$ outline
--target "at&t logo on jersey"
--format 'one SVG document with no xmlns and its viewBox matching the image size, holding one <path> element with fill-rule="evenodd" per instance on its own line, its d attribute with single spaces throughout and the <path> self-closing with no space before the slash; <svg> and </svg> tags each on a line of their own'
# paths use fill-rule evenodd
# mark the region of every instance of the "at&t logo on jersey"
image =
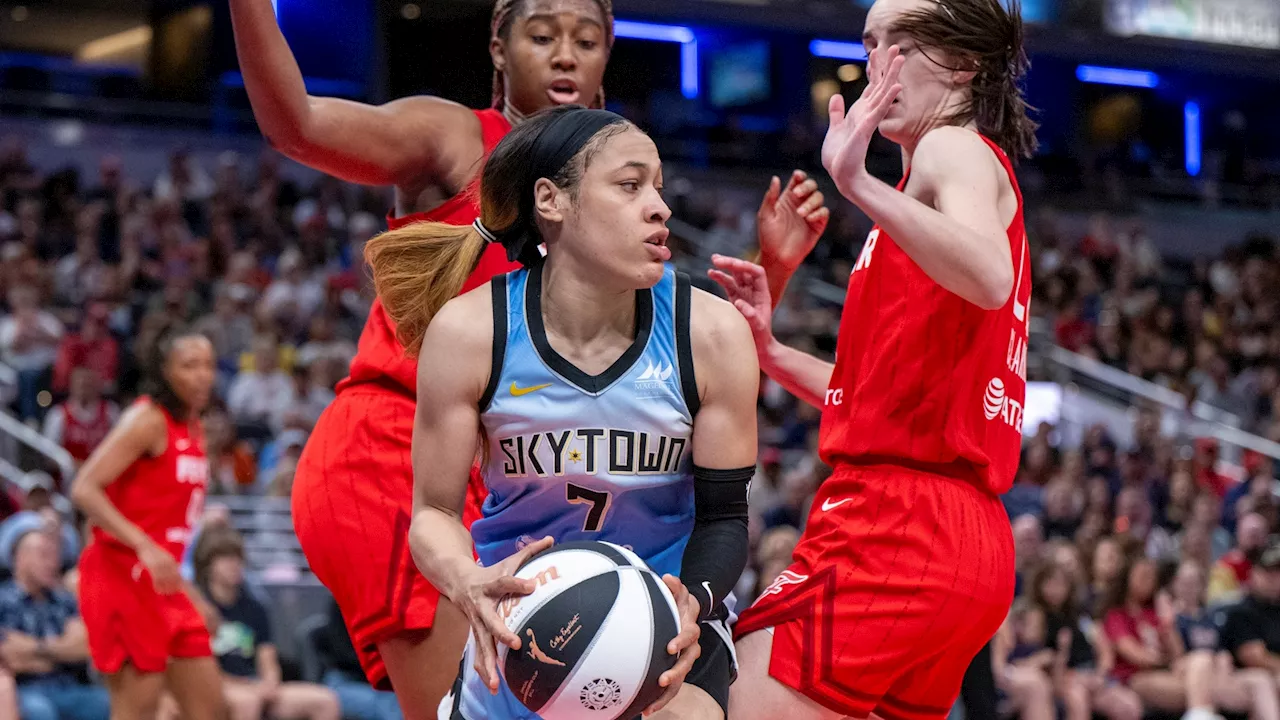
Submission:
<svg viewBox="0 0 1280 720">
<path fill-rule="evenodd" d="M 635 388 L 636 396 L 640 398 L 652 398 L 667 397 L 675 393 L 675 383 L 672 379 L 675 370 L 672 364 L 659 361 L 658 363 L 648 363 L 646 369 L 635 381 Z"/>
<path fill-rule="evenodd" d="M 998 416 L 1003 422 L 1021 433 L 1022 429 L 1022 407 L 1020 403 L 1006 394 L 1006 388 L 1004 383 L 1000 378 L 996 377 L 990 380 L 983 398 L 983 406 L 984 414 L 988 421 L 994 421 Z"/>
</svg>

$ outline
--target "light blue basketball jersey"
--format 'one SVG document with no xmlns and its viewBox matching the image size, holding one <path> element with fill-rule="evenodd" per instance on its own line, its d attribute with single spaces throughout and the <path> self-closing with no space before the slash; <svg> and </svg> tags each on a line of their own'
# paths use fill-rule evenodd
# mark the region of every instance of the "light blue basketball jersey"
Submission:
<svg viewBox="0 0 1280 720">
<path fill-rule="evenodd" d="M 494 367 L 481 405 L 488 457 L 483 473 L 490 494 L 471 530 L 479 560 L 485 565 L 497 564 L 524 545 L 549 535 L 558 543 L 576 540 L 606 541 L 631 548 L 659 574 L 679 575 L 684 550 L 694 524 L 692 425 L 698 402 L 689 337 L 690 280 L 669 267 L 653 290 L 637 291 L 637 331 L 634 343 L 606 372 L 590 377 L 556 353 L 547 340 L 541 310 L 541 266 L 494 279 Z M 447 717 L 504 720 L 535 720 L 539 717 L 525 709 L 503 684 L 497 697 L 490 694 L 470 666 L 472 649 L 469 645 L 462 686 Z"/>
</svg>

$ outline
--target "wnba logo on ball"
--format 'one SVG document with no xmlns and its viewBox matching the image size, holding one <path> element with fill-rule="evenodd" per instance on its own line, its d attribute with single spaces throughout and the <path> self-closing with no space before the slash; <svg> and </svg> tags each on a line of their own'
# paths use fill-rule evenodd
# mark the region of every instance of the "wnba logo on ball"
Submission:
<svg viewBox="0 0 1280 720">
<path fill-rule="evenodd" d="M 990 421 L 1000 416 L 1005 423 L 1019 432 L 1022 430 L 1022 408 L 1020 403 L 1016 400 L 1007 396 L 1005 386 L 1001 378 L 995 377 L 990 380 L 983 398 L 983 408 L 986 419 Z"/>
</svg>

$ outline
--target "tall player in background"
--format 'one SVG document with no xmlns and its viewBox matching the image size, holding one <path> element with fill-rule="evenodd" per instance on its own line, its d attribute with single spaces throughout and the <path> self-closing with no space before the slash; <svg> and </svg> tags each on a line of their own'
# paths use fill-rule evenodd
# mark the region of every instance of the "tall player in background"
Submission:
<svg viewBox="0 0 1280 720">
<path fill-rule="evenodd" d="M 819 452 L 835 473 L 818 491 L 793 563 L 743 614 L 736 629 L 742 673 L 730 699 L 732 720 L 862 718 L 937 720 L 949 715 L 967 666 L 1002 624 L 1014 593 L 1014 556 L 1009 522 L 998 497 L 1014 480 L 1021 441 L 1030 273 L 1022 203 L 1010 159 L 1029 155 L 1036 145 L 1019 83 L 1027 67 L 1018 2 L 1008 11 L 1000 0 L 877 0 L 868 14 L 863 40 L 870 53 L 867 89 L 846 115 L 842 96 L 832 97 L 823 160 L 839 191 L 876 222 L 849 279 L 834 365 L 778 344 L 771 335 L 769 286 L 783 286 L 791 268 L 764 255 L 768 268 L 720 257 L 714 274 L 752 325 L 763 369 L 797 396 L 824 410 Z M 868 145 L 876 130 L 901 147 L 905 174 L 896 189 L 872 177 L 865 168 Z"/>
<path fill-rule="evenodd" d="M 492 109 L 475 111 L 436 97 L 408 97 L 378 107 L 308 95 L 300 71 L 275 20 L 269 0 L 230 0 L 240 64 L 257 121 L 271 144 L 294 160 L 355 183 L 396 186 L 397 206 L 388 222 L 394 229 L 419 220 L 467 225 L 479 216 L 477 184 L 482 160 L 511 128 L 529 114 L 556 105 L 576 102 L 603 105 L 602 78 L 613 39 L 611 0 L 500 0 L 494 8 L 490 49 L 495 69 Z M 441 603 L 436 621 L 439 594 L 416 572 L 405 541 L 412 505 L 410 449 L 417 366 L 395 339 L 395 326 L 376 300 L 348 378 L 317 424 L 300 461 L 292 496 L 295 527 L 311 568 L 336 597 L 369 681 L 380 687 L 395 686 L 407 717 L 414 719 L 444 696 L 457 672 L 443 657 L 460 657 L 466 637 L 465 619 L 447 603 Z M 784 189 L 775 179 L 761 209 L 761 234 L 818 238 L 829 218 L 815 183 L 797 172 Z M 462 287 L 464 292 L 516 267 L 496 243 L 478 257 L 455 257 L 454 266 L 475 269 Z M 484 485 L 473 476 L 464 517 L 467 523 L 478 514 Z"/>
<path fill-rule="evenodd" d="M 134 403 L 80 469 L 72 488 L 72 499 L 93 524 L 92 538 L 80 557 L 80 600 L 93 666 L 106 675 L 113 717 L 119 720 L 149 720 L 155 716 L 163 689 L 167 689 L 177 701 L 186 720 L 214 720 L 223 717 L 222 685 L 205 618 L 215 615 L 198 591 L 180 578 L 179 563 L 202 512 L 208 472 L 200 414 L 209 401 L 215 378 L 213 345 L 202 335 L 172 329 L 158 339 L 148 371 L 155 393 Z"/>
<path fill-rule="evenodd" d="M 747 488 L 756 464 L 755 410 L 759 377 L 748 326 L 731 306 L 691 286 L 670 268 L 661 161 L 651 139 L 617 114 L 567 106 L 539 113 L 499 144 L 484 170 L 482 218 L 475 225 L 417 224 L 370 239 L 365 254 L 406 347 L 419 347 L 419 399 L 413 446 L 416 507 L 409 542 L 421 571 L 467 614 L 474 634 L 457 692 L 440 710 L 448 720 L 537 720 L 500 677 L 496 666 L 495 641 L 520 649 L 522 645 L 497 615 L 498 602 L 509 593 L 528 593 L 533 582 L 511 577 L 518 566 L 553 540 L 600 540 L 628 546 L 666 581 L 681 610 L 681 632 L 666 648 L 680 660 L 658 680 L 667 693 L 647 711 L 685 720 L 723 718 L 734 668 L 724 602 L 743 570 L 748 553 Z M 527 269 L 491 280 L 491 285 L 448 301 L 460 281 L 449 264 L 458 253 L 472 256 L 488 242 L 498 242 Z M 469 535 L 457 511 L 479 443 L 490 496 Z M 573 665 L 571 651 L 552 643 L 549 662 Z M 627 718 L 647 708 L 630 707 Z"/>
</svg>

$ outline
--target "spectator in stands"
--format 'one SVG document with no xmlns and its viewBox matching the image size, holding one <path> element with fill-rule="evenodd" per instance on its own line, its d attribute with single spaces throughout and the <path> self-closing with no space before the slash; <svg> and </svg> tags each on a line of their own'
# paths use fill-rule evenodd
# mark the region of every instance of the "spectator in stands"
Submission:
<svg viewBox="0 0 1280 720">
<path fill-rule="evenodd" d="M 1248 582 L 1253 565 L 1266 543 L 1270 529 L 1267 521 L 1261 514 L 1251 513 L 1241 518 L 1237 528 L 1236 539 L 1236 546 L 1217 562 L 1211 573 L 1209 587 L 1209 601 L 1213 604 L 1228 602 L 1240 596 Z"/>
<path fill-rule="evenodd" d="M 256 459 L 251 444 L 236 437 L 236 430 L 227 412 L 221 408 L 212 408 L 205 413 L 204 424 L 206 443 L 206 453 L 210 463 L 209 484 L 206 494 L 239 494 L 253 490 L 257 477 Z"/>
<path fill-rule="evenodd" d="M 233 528 L 215 525 L 207 528 L 200 535 L 194 553 L 194 567 L 197 584 L 219 612 L 221 621 L 214 639 L 214 650 L 223 671 L 226 696 L 234 720 L 258 720 L 265 712 L 280 720 L 339 720 L 339 700 L 331 689 L 308 683 L 284 682 L 272 635 L 267 609 L 244 587 L 244 541 Z"/>
<path fill-rule="evenodd" d="M 253 342 L 253 361 L 252 368 L 241 371 L 228 389 L 227 404 L 233 418 L 243 434 L 248 427 L 262 434 L 280 430 L 283 422 L 283 412 L 293 406 L 295 399 L 294 382 L 279 366 L 280 349 L 276 340 L 269 336 L 259 336 Z"/>
<path fill-rule="evenodd" d="M 1055 659 L 1051 650 L 1046 657 L 1043 650 L 1043 615 L 1026 604 L 1015 602 L 1006 621 L 991 642 L 992 664 L 997 688 L 1007 696 L 1006 709 L 1017 713 L 1021 720 L 1053 720 L 1056 716 L 1052 681 L 1045 665 Z"/>
<path fill-rule="evenodd" d="M 193 326 L 194 330 L 209 337 L 215 348 L 220 376 L 233 376 L 239 368 L 239 361 L 242 354 L 250 350 L 254 327 L 254 321 L 249 310 L 252 291 L 247 285 L 223 285 L 216 293 L 213 310 L 196 321 Z"/>
<path fill-rule="evenodd" d="M 1045 486 L 1043 495 L 1045 536 L 1050 539 L 1073 539 L 1083 522 L 1084 498 L 1079 486 L 1064 477 L 1058 477 Z"/>
<path fill-rule="evenodd" d="M 1105 644 L 1096 652 L 1093 642 L 1083 629 L 1088 619 L 1077 608 L 1070 576 L 1064 568 L 1052 562 L 1041 566 L 1032 577 L 1029 595 L 1030 602 L 1044 614 L 1046 646 L 1062 658 L 1061 669 L 1054 676 L 1055 694 L 1065 707 L 1067 720 L 1090 720 L 1095 712 L 1111 720 L 1142 720 L 1143 708 L 1140 698 L 1129 688 L 1106 681 L 1115 660 L 1111 648 Z"/>
<path fill-rule="evenodd" d="M 1223 499 L 1233 484 L 1230 478 L 1218 472 L 1218 466 L 1220 454 L 1220 446 L 1216 438 L 1198 438 L 1195 442 L 1195 464 L 1197 480 L 1202 488 L 1214 494 L 1217 498 Z"/>
<path fill-rule="evenodd" d="M 306 266 L 302 252 L 296 247 L 290 247 L 281 254 L 277 261 L 276 278 L 267 288 L 260 301 L 259 310 L 272 320 L 283 323 L 285 327 L 295 330 L 306 329 L 308 319 L 319 309 L 325 298 L 325 288 L 321 279 Z"/>
<path fill-rule="evenodd" d="M 315 636 L 317 653 L 322 667 L 323 683 L 335 692 L 339 700 L 342 716 L 346 720 L 403 720 L 403 714 L 394 693 L 377 690 L 370 686 L 366 678 L 336 602 L 330 602 L 327 621 Z"/>
<path fill-rule="evenodd" d="M 106 303 L 94 302 L 88 306 L 79 330 L 65 335 L 59 345 L 54 368 L 53 390 L 58 393 L 65 393 L 70 389 L 71 375 L 75 369 L 83 368 L 95 371 L 103 391 L 109 393 L 115 390 L 119 377 L 119 342 L 112 336 L 108 326 L 110 311 Z"/>
<path fill-rule="evenodd" d="M 50 373 L 56 358 L 58 345 L 64 332 L 62 324 L 48 311 L 41 309 L 39 291 L 31 285 L 20 285 L 10 290 L 8 296 L 10 314 L 0 319 L 0 358 L 18 372 L 19 392 L 18 404 L 21 418 L 26 421 L 36 418 L 39 413 L 38 395 L 43 390 L 49 389 Z"/>
<path fill-rule="evenodd" d="M 1280 679 L 1280 540 L 1272 539 L 1261 553 L 1247 583 L 1248 593 L 1238 604 L 1229 608 L 1222 634 L 1223 645 L 1242 667 L 1262 669 Z"/>
<path fill-rule="evenodd" d="M 1269 672 L 1256 669 L 1235 670 L 1230 653 L 1224 650 L 1221 640 L 1221 626 L 1225 621 L 1225 612 L 1208 612 L 1204 606 L 1206 584 L 1204 568 L 1195 562 L 1183 560 L 1169 586 L 1177 615 L 1177 625 L 1185 649 L 1189 652 L 1203 651 L 1220 657 L 1215 662 L 1215 676 L 1213 684 L 1214 699 L 1219 708 L 1246 714 L 1253 720 L 1268 718 L 1280 718 L 1280 703 L 1276 683 Z"/>
<path fill-rule="evenodd" d="M 80 537 L 72 523 L 66 521 L 60 512 L 50 506 L 39 510 L 24 510 L 11 516 L 0 523 L 0 565 L 11 570 L 10 560 L 14 557 L 18 541 L 32 531 L 39 530 L 49 533 L 55 540 L 61 569 L 69 570 L 76 564 L 81 548 Z"/>
<path fill-rule="evenodd" d="M 1107 600 L 1104 627 L 1108 639 L 1115 648 L 1116 659 L 1112 674 L 1115 679 L 1134 690 L 1147 707 L 1173 712 L 1186 712 L 1184 720 L 1212 720 L 1217 718 L 1213 701 L 1214 659 L 1210 652 L 1185 652 L 1176 622 L 1176 615 L 1171 599 L 1158 592 L 1156 564 L 1149 559 L 1141 558 L 1133 562 L 1118 575 Z"/>
<path fill-rule="evenodd" d="M 14 578 L 0 587 L 0 628 L 3 632 L 0 654 L 5 666 L 17 676 L 19 706 L 23 720 L 107 720 L 110 714 L 109 698 L 104 688 L 85 684 L 81 681 L 88 658 L 87 636 L 74 597 L 61 588 L 56 537 L 41 529 L 33 529 L 17 540 L 13 556 Z"/>
<path fill-rule="evenodd" d="M 1168 482 L 1168 498 L 1160 512 L 1159 525 L 1168 532 L 1176 534 L 1182 530 L 1191 520 L 1195 501 L 1199 491 L 1194 477 L 1189 470 L 1183 469 L 1174 472 Z"/>
<path fill-rule="evenodd" d="M 1044 539 L 1043 530 L 1039 518 L 1030 514 L 1017 517 L 1012 524 L 1012 531 L 1015 549 L 1016 595 L 1020 597 L 1026 589 L 1025 582 L 1030 579 L 1030 574 L 1041 564 Z"/>
<path fill-rule="evenodd" d="M 119 409 L 116 404 L 102 397 L 101 382 L 97 371 L 89 367 L 76 367 L 70 374 L 70 391 L 66 401 L 53 407 L 45 416 L 43 433 L 46 438 L 64 448 L 78 464 L 84 462 L 96 446 L 104 439 L 119 417 Z"/>
</svg>

